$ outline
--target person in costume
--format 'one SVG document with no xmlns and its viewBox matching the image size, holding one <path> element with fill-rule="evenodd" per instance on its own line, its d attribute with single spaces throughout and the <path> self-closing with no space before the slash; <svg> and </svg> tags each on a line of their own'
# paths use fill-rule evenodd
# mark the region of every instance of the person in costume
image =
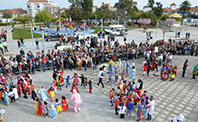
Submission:
<svg viewBox="0 0 198 122">
<path fill-rule="evenodd" d="M 123 69 L 122 73 L 121 74 L 121 79 L 124 80 L 125 80 L 125 77 L 127 77 L 126 69 Z"/>
<path fill-rule="evenodd" d="M 74 93 L 73 92 L 75 89 L 78 93 L 79 92 L 78 88 L 74 82 L 73 84 L 70 91 L 70 92 Z"/>
<path fill-rule="evenodd" d="M 92 93 L 92 81 L 90 79 L 88 83 L 89 85 L 89 93 Z"/>
<path fill-rule="evenodd" d="M 80 105 L 82 102 L 80 94 L 76 92 L 78 91 L 74 90 L 73 89 L 73 94 L 70 99 L 71 102 L 72 100 L 73 107 L 75 112 L 81 111 L 80 110 Z"/>
<path fill-rule="evenodd" d="M 141 98 L 141 90 L 139 89 L 140 90 L 134 89 L 133 89 L 135 92 L 134 99 L 133 97 L 134 101 L 134 105 L 137 105 L 137 102 L 140 102 Z"/>
<path fill-rule="evenodd" d="M 108 62 L 107 66 L 108 64 L 108 70 L 109 72 L 111 68 L 112 69 L 115 65 L 115 64 L 112 59 Z"/>
<path fill-rule="evenodd" d="M 148 96 L 147 93 L 147 91 L 145 89 L 141 98 L 141 104 L 144 105 L 144 102 Z"/>
<path fill-rule="evenodd" d="M 126 107 L 127 108 L 127 112 L 126 115 L 128 116 L 129 113 L 129 118 L 131 118 L 132 109 L 133 110 L 135 110 L 134 106 L 132 102 L 132 100 L 133 99 L 129 98 L 129 101 Z"/>
<path fill-rule="evenodd" d="M 22 91 L 24 95 L 24 98 L 27 99 L 28 99 L 27 94 L 27 93 L 29 89 L 28 88 L 28 84 L 24 78 L 22 76 Z"/>
<path fill-rule="evenodd" d="M 136 71 L 135 70 L 135 66 L 132 66 L 131 70 L 130 68 L 131 77 L 132 81 L 135 80 L 135 75 Z"/>
<path fill-rule="evenodd" d="M 5 85 L 4 88 L 4 95 L 3 93 L 4 97 L 4 102 L 7 107 L 10 103 L 9 94 L 9 90 Z"/>
<path fill-rule="evenodd" d="M 145 59 L 142 63 L 143 66 L 142 69 L 144 72 L 144 67 L 147 62 Z"/>
<path fill-rule="evenodd" d="M 55 103 L 56 101 L 55 105 L 57 113 L 59 113 L 63 110 L 61 106 L 61 104 L 58 99 L 57 97 L 55 100 Z"/>
<path fill-rule="evenodd" d="M 53 80 L 52 86 L 54 89 L 55 95 L 57 92 L 56 80 Z"/>
<path fill-rule="evenodd" d="M 144 109 L 148 109 L 148 116 L 147 120 L 150 121 L 152 119 L 152 115 L 154 111 L 155 105 L 154 97 L 152 95 L 150 98 L 150 102 L 148 107 L 147 107 Z"/>
<path fill-rule="evenodd" d="M 19 85 L 20 87 L 21 83 L 21 77 L 19 76 L 17 76 L 17 85 Z"/>
<path fill-rule="evenodd" d="M 184 63 L 183 68 L 182 76 L 184 79 L 185 75 L 185 72 L 187 68 L 188 64 L 188 59 L 186 59 Z"/>
<path fill-rule="evenodd" d="M 112 89 L 108 92 L 110 92 L 110 106 L 113 106 L 113 99 L 114 101 L 113 94 L 114 90 Z"/>
<path fill-rule="evenodd" d="M 120 103 L 122 104 L 117 107 L 121 110 L 119 112 L 121 120 L 123 117 L 124 119 L 125 109 L 126 111 L 126 106 L 124 106 L 124 103 Z"/>
<path fill-rule="evenodd" d="M 147 115 L 148 113 L 148 109 L 144 109 L 147 108 L 149 106 L 149 102 L 147 101 L 144 106 L 143 109 L 142 115 L 143 113 L 143 115 Z"/>
<path fill-rule="evenodd" d="M 161 66 L 162 64 L 162 60 L 163 58 L 162 53 L 158 58 L 158 65 Z"/>
<path fill-rule="evenodd" d="M 193 69 L 192 74 L 193 72 L 193 77 L 191 78 L 195 79 L 195 77 L 198 73 L 198 63 L 196 63 Z"/>
<path fill-rule="evenodd" d="M 50 117 L 54 118 L 54 120 L 57 115 L 57 113 L 56 109 L 53 104 L 51 104 L 50 113 Z"/>
<path fill-rule="evenodd" d="M 42 107 L 42 111 L 44 115 L 45 114 L 46 119 L 48 115 L 50 110 L 48 106 L 48 105 L 47 101 L 44 101 L 44 103 Z"/>
<path fill-rule="evenodd" d="M 138 117 L 137 121 L 140 121 L 141 120 L 142 112 L 142 105 L 140 103 L 137 111 L 137 119 Z"/>
<path fill-rule="evenodd" d="M 127 81 L 128 80 L 124 80 L 123 83 L 123 90 L 125 96 L 126 93 Z"/>
<path fill-rule="evenodd" d="M 170 72 L 170 76 L 169 74 L 170 78 L 170 81 L 174 81 L 175 76 L 175 72 L 173 68 Z"/>
<path fill-rule="evenodd" d="M 61 104 L 62 104 L 63 111 L 67 111 L 69 107 L 68 108 L 67 100 L 66 102 L 67 98 L 64 96 L 62 96 L 62 100 Z"/>
<path fill-rule="evenodd" d="M 114 73 L 113 70 L 114 69 L 110 69 L 108 73 L 109 73 L 109 79 L 107 83 L 108 85 L 109 81 L 111 86 L 113 83 L 113 74 L 114 76 L 118 75 Z"/>
<path fill-rule="evenodd" d="M 42 102 L 39 98 L 38 105 L 38 112 L 39 116 L 42 116 L 42 106 L 41 108 L 42 104 Z"/>
<path fill-rule="evenodd" d="M 70 87 L 70 84 L 71 83 L 68 81 L 73 79 L 69 77 L 71 76 L 67 76 L 67 78 L 65 78 L 66 82 L 66 88 L 67 88 L 69 84 Z"/>
<path fill-rule="evenodd" d="M 132 94 L 130 92 L 129 94 L 125 99 L 127 100 L 125 106 L 127 106 L 127 105 L 130 101 L 131 98 L 132 100 Z"/>
<path fill-rule="evenodd" d="M 125 64 L 126 74 L 129 75 L 128 68 L 129 70 L 130 66 L 128 62 L 128 61 L 127 59 Z"/>
<path fill-rule="evenodd" d="M 118 107 L 120 103 L 120 99 L 116 99 L 115 104 L 115 114 L 118 115 Z"/>
<path fill-rule="evenodd" d="M 62 75 L 58 74 L 56 80 L 57 87 L 60 91 L 61 90 L 63 89 L 61 88 L 64 84 L 64 79 Z"/>
<path fill-rule="evenodd" d="M 36 89 L 37 85 L 31 85 L 31 89 L 32 89 L 31 93 L 31 97 L 33 100 L 34 102 L 35 100 L 36 99 L 38 98 L 37 94 L 37 90 Z"/>
<path fill-rule="evenodd" d="M 19 98 L 17 90 L 18 89 L 14 86 L 12 86 L 15 99 L 16 100 L 20 99 Z"/>
<path fill-rule="evenodd" d="M 42 84 L 40 87 L 40 91 L 39 89 L 38 94 L 39 98 L 43 101 L 46 101 L 48 98 L 46 94 L 46 90 L 44 88 Z"/>
<path fill-rule="evenodd" d="M 79 81 L 77 73 L 74 73 L 73 78 L 74 78 L 73 83 L 76 83 L 74 84 L 78 85 Z"/>
<path fill-rule="evenodd" d="M 35 111 L 36 110 L 35 114 L 38 114 L 38 103 L 39 99 L 37 98 L 34 103 L 35 104 L 34 107 Z"/>
<path fill-rule="evenodd" d="M 21 90 L 20 85 L 17 85 L 17 92 L 20 99 L 21 96 Z"/>
<path fill-rule="evenodd" d="M 122 70 L 123 66 L 122 61 L 121 63 L 121 59 L 119 59 L 119 60 L 116 65 L 116 66 L 118 69 L 118 74 L 120 74 Z"/>
<path fill-rule="evenodd" d="M 53 99 L 55 96 L 54 88 L 52 87 L 50 87 L 47 92 L 51 98 L 50 99 L 52 103 L 53 101 Z"/>
</svg>

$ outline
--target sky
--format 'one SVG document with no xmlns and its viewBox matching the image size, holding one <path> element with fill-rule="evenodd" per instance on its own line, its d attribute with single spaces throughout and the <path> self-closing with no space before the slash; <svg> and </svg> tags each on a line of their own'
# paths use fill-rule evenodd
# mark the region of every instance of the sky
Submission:
<svg viewBox="0 0 198 122">
<path fill-rule="evenodd" d="M 29 0 L 0 0 L 0 10 L 4 9 L 21 8 L 26 9 L 26 2 Z M 93 0 L 93 4 L 95 7 L 95 5 L 99 7 L 101 6 L 102 2 L 106 3 L 110 3 L 110 6 L 114 6 L 115 3 L 119 1 L 117 0 Z M 68 8 L 70 6 L 70 2 L 69 4 L 68 0 L 50 0 L 56 3 L 58 3 L 58 4 L 62 9 L 63 7 Z M 137 1 L 138 6 L 137 4 L 138 9 L 142 10 L 143 6 L 147 5 L 147 1 L 149 0 L 135 0 L 133 1 Z M 161 2 L 163 5 L 163 7 L 169 7 L 173 0 L 155 0 L 155 2 Z M 193 6 L 198 6 L 198 0 L 189 0 L 192 6 L 195 7 Z M 178 7 L 179 5 L 180 4 L 185 0 L 174 0 L 174 2 Z"/>
</svg>

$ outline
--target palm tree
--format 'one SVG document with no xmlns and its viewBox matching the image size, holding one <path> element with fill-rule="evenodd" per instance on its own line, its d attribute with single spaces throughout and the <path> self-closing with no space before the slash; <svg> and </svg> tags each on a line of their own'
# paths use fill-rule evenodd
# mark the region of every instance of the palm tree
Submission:
<svg viewBox="0 0 198 122">
<path fill-rule="evenodd" d="M 184 19 L 185 13 L 186 12 L 188 12 L 191 8 L 190 9 L 191 4 L 188 0 L 184 0 L 186 1 L 182 2 L 182 4 L 180 4 L 179 10 L 183 12 L 182 21 Z"/>
</svg>

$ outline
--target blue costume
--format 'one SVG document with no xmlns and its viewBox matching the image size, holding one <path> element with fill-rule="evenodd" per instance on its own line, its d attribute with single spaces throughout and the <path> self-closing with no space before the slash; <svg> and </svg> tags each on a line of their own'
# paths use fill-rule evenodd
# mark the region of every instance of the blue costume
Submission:
<svg viewBox="0 0 198 122">
<path fill-rule="evenodd" d="M 132 81 L 135 80 L 135 69 L 131 69 L 130 68 L 131 74 Z"/>
<path fill-rule="evenodd" d="M 137 116 L 138 118 L 141 117 L 142 113 L 142 107 L 140 103 L 137 111 Z"/>
<path fill-rule="evenodd" d="M 70 85 L 69 79 L 70 80 L 73 78 L 65 78 L 66 82 L 66 86 L 67 88 L 69 84 Z"/>
<path fill-rule="evenodd" d="M 55 108 L 51 109 L 50 107 L 50 115 L 52 118 L 57 116 L 57 112 Z"/>
<path fill-rule="evenodd" d="M 112 68 L 113 70 L 113 66 L 112 63 L 110 63 L 108 69 L 108 71 L 109 73 Z"/>
<path fill-rule="evenodd" d="M 41 100 L 44 101 L 48 99 L 48 97 L 47 97 L 44 89 L 40 89 L 38 93 Z"/>
<path fill-rule="evenodd" d="M 4 99 L 5 105 L 9 106 L 8 105 L 10 104 L 10 100 L 8 95 L 10 94 L 6 91 L 4 91 Z"/>
<path fill-rule="evenodd" d="M 128 62 L 126 62 L 125 66 L 126 70 L 126 74 L 129 75 L 128 68 L 129 70 L 130 66 Z"/>
<path fill-rule="evenodd" d="M 117 76 L 113 71 L 113 70 L 112 68 L 109 72 L 109 81 L 107 83 L 111 82 L 110 83 L 112 86 L 113 80 L 113 75 Z"/>
</svg>

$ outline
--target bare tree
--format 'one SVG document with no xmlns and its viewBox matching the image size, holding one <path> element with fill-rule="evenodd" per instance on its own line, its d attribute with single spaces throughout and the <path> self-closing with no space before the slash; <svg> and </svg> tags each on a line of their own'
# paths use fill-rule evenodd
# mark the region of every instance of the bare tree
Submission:
<svg viewBox="0 0 198 122">
<path fill-rule="evenodd" d="M 49 13 L 54 17 L 61 16 L 61 8 L 57 6 L 51 5 L 46 6 L 44 9 L 47 10 L 48 14 Z"/>
<path fill-rule="evenodd" d="M 171 27 L 168 23 L 164 22 L 159 24 L 159 28 L 162 30 L 163 34 L 163 39 L 165 42 L 165 33 L 169 31 L 170 31 Z"/>
</svg>

